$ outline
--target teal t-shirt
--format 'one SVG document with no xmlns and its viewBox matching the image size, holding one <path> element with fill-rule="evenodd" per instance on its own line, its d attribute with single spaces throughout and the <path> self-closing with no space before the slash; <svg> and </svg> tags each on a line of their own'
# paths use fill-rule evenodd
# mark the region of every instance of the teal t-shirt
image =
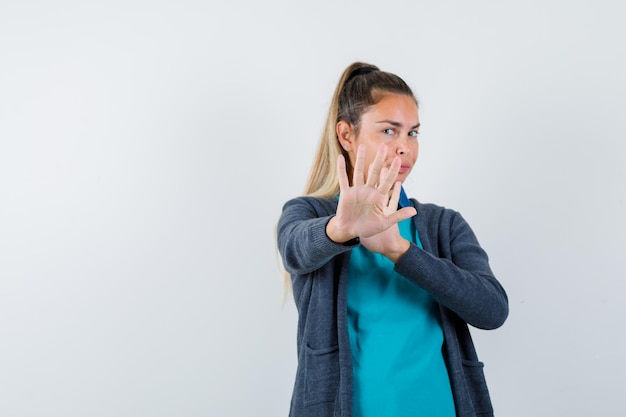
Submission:
<svg viewBox="0 0 626 417">
<path fill-rule="evenodd" d="M 455 409 L 448 375 L 442 352 L 443 338 L 437 305 L 426 291 L 394 271 L 394 263 L 382 255 L 370 252 L 361 245 L 351 250 L 348 278 L 348 326 L 352 353 L 354 384 L 353 417 L 455 417 Z M 411 219 L 399 223 L 400 235 L 422 247 Z"/>
</svg>

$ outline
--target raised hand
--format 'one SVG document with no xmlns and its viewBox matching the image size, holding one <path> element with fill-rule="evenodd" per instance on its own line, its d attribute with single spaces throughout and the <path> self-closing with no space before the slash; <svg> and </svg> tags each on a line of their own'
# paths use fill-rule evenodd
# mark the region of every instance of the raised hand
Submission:
<svg viewBox="0 0 626 417">
<path fill-rule="evenodd" d="M 400 168 L 400 159 L 395 157 L 388 168 L 384 167 L 387 151 L 386 146 L 381 145 L 378 149 L 375 160 L 370 164 L 366 180 L 364 173 L 365 157 L 365 146 L 359 146 L 356 157 L 352 185 L 350 186 L 345 166 L 345 160 L 343 156 L 339 157 L 337 163 L 340 191 L 340 196 L 336 216 L 331 219 L 327 226 L 327 235 L 336 242 L 345 242 L 357 237 L 365 241 L 393 227 L 395 229 L 384 235 L 385 240 L 370 240 L 373 247 L 375 242 L 382 244 L 378 249 L 390 249 L 389 244 L 394 241 L 392 246 L 396 249 L 400 244 L 405 248 L 407 242 L 400 237 L 396 225 L 400 221 L 415 215 L 415 209 L 411 207 L 396 210 L 400 191 L 400 183 L 395 181 Z M 387 254 L 381 250 L 375 250 L 382 253 Z M 394 238 L 401 238 L 403 242 Z M 393 192 L 390 197 L 392 186 Z"/>
<path fill-rule="evenodd" d="M 408 249 L 410 245 L 409 241 L 403 238 L 400 234 L 398 224 L 396 223 L 385 230 L 377 234 L 370 237 L 362 237 L 360 241 L 362 245 L 372 252 L 380 253 L 384 255 L 395 263 Z M 397 182 L 392 190 L 392 194 L 388 204 L 384 210 L 385 214 L 389 215 L 397 211 L 398 203 L 401 190 L 400 184 Z M 381 176 L 386 175 L 386 167 L 381 172 Z M 413 208 L 413 215 L 415 213 Z"/>
</svg>

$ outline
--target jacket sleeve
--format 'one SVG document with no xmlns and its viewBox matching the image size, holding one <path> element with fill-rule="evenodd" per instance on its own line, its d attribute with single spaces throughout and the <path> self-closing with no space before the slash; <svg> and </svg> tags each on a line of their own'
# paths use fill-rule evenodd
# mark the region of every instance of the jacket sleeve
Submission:
<svg viewBox="0 0 626 417">
<path fill-rule="evenodd" d="M 501 326 L 508 316 L 508 299 L 506 293 L 491 271 L 486 253 L 481 247 L 471 228 L 459 213 L 453 212 L 449 230 L 439 232 L 437 241 L 439 257 L 431 254 L 413 244 L 395 265 L 396 271 L 411 280 L 430 293 L 437 302 L 455 313 L 468 324 L 481 329 L 494 329 Z"/>
<path fill-rule="evenodd" d="M 314 199 L 301 197 L 289 201 L 284 206 L 277 228 L 277 239 L 278 247 L 285 269 L 291 274 L 304 274 L 309 273 L 320 268 L 334 257 L 351 249 L 356 245 L 339 244 L 331 240 L 326 233 L 326 226 L 329 220 L 333 217 L 335 213 L 320 213 L 322 207 Z"/>
</svg>

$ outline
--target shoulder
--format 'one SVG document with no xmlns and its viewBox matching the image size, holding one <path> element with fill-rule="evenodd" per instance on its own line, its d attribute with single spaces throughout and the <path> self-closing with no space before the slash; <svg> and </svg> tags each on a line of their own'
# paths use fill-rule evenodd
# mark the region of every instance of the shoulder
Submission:
<svg viewBox="0 0 626 417">
<path fill-rule="evenodd" d="M 450 220 L 461 215 L 457 211 L 447 207 L 431 203 L 423 203 L 413 198 L 410 199 L 417 211 L 417 215 L 422 216 L 429 218 L 449 219 Z"/>
<path fill-rule="evenodd" d="M 418 225 L 432 231 L 437 230 L 438 234 L 450 235 L 459 233 L 463 231 L 471 228 L 461 213 L 453 209 L 439 205 L 430 203 L 422 203 L 415 199 L 411 199 L 417 212 L 415 219 Z"/>
</svg>

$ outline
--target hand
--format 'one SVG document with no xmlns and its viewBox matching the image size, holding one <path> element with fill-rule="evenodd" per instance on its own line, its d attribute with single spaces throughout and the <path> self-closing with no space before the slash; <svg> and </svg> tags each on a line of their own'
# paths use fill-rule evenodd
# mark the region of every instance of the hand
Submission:
<svg viewBox="0 0 626 417">
<path fill-rule="evenodd" d="M 329 222 L 327 226 L 327 234 L 334 242 L 345 242 L 357 237 L 362 239 L 372 237 L 396 225 L 400 221 L 415 215 L 415 209 L 411 207 L 403 208 L 397 211 L 397 204 L 399 196 L 400 182 L 395 182 L 400 168 L 401 161 L 399 157 L 394 158 L 389 168 L 383 171 L 387 150 L 386 145 L 380 145 L 375 158 L 368 169 L 367 182 L 364 175 L 365 153 L 365 148 L 362 144 L 357 150 L 352 186 L 349 185 L 344 156 L 340 156 L 337 161 L 340 191 L 340 196 L 336 215 Z M 390 192 L 393 186 L 394 190 L 390 200 Z"/>
<path fill-rule="evenodd" d="M 396 264 L 399 259 L 410 247 L 410 242 L 400 235 L 398 224 L 395 224 L 382 232 L 370 237 L 364 237 L 360 239 L 361 244 L 371 252 L 381 253 Z M 397 183 L 392 190 L 392 195 L 387 206 L 384 210 L 385 215 L 389 215 L 397 210 L 401 187 Z M 382 168 L 381 175 L 385 175 L 386 168 Z"/>
</svg>

